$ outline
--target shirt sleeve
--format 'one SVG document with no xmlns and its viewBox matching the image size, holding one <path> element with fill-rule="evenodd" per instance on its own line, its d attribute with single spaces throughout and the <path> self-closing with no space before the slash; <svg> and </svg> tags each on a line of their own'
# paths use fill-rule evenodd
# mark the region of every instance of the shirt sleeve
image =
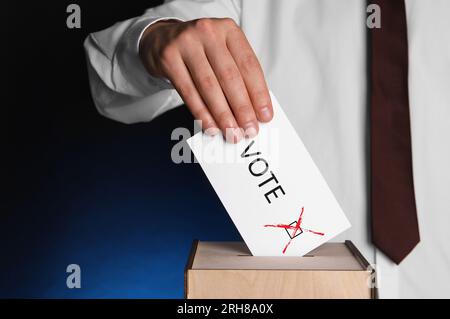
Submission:
<svg viewBox="0 0 450 319">
<path fill-rule="evenodd" d="M 150 121 L 162 113 L 182 104 L 182 100 L 169 81 L 149 75 L 139 57 L 139 41 L 146 28 L 157 21 L 171 19 L 186 21 L 204 17 L 231 18 L 239 24 L 240 10 L 240 0 L 173 0 L 154 8 L 147 10 L 142 16 L 117 23 L 102 31 L 91 33 L 86 39 L 84 43 L 87 58 L 88 70 L 91 92 L 95 105 L 100 114 L 117 121 L 127 123 L 145 122 Z"/>
</svg>

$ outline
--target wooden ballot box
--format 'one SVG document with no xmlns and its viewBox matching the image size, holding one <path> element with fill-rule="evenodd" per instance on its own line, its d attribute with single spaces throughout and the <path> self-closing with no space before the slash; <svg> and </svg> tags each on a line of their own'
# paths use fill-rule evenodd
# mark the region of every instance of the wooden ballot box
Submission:
<svg viewBox="0 0 450 319">
<path fill-rule="evenodd" d="M 374 298 L 375 292 L 370 285 L 373 275 L 368 263 L 350 240 L 343 243 L 326 243 L 303 257 L 253 257 L 244 242 L 210 242 L 194 241 L 188 262 L 185 271 L 185 298 L 224 298 L 228 299 L 241 298 L 346 298 Z"/>
</svg>

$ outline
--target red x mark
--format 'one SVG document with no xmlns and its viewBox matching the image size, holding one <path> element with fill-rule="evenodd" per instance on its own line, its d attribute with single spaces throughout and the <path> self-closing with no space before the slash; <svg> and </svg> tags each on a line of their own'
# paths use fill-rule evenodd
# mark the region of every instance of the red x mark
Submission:
<svg viewBox="0 0 450 319">
<path fill-rule="evenodd" d="M 290 235 L 290 239 L 282 251 L 283 255 L 286 251 L 291 242 L 295 237 L 297 232 L 300 231 L 310 232 L 317 235 L 323 236 L 325 234 L 323 233 L 314 231 L 307 229 L 302 228 L 301 226 L 303 213 L 304 213 L 304 207 L 302 207 L 299 218 L 294 226 L 283 224 L 278 224 L 274 225 L 272 224 L 264 225 L 264 227 L 271 227 L 282 228 L 288 230 L 293 230 L 293 232 L 291 236 Z"/>
</svg>

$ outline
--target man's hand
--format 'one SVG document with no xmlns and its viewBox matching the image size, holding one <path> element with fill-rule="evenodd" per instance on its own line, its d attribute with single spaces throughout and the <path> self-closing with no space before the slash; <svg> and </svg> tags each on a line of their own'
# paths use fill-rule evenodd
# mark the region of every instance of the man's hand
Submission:
<svg viewBox="0 0 450 319">
<path fill-rule="evenodd" d="M 170 21 L 160 21 L 146 29 L 140 43 L 140 55 L 144 65 L 151 75 L 169 79 L 184 101 L 195 118 L 202 121 L 202 126 L 206 133 L 213 134 L 218 133 L 220 129 L 229 142 L 238 142 L 243 136 L 254 137 L 258 131 L 258 122 L 269 122 L 273 116 L 272 104 L 263 72 L 258 60 L 245 36 L 237 24 L 231 19 L 212 19 L 206 18 L 186 22 Z"/>
</svg>

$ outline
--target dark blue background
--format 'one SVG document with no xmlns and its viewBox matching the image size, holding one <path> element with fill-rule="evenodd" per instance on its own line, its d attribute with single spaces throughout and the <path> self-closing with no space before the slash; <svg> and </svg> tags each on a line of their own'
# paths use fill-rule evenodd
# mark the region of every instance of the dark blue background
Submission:
<svg viewBox="0 0 450 319">
<path fill-rule="evenodd" d="M 169 155 L 174 142 L 170 138 L 171 130 L 181 126 L 193 129 L 192 118 L 184 106 L 165 114 L 151 123 L 126 125 L 107 120 L 98 115 L 90 97 L 82 42 L 88 33 L 105 28 L 118 21 L 138 15 L 160 1 L 141 1 L 125 2 L 100 0 L 95 2 L 77 1 L 82 10 L 82 30 L 70 30 L 65 27 L 66 7 L 71 1 L 56 3 L 29 1 L 19 4 L 7 3 L 1 34 L 6 44 L 6 72 L 2 107 L 6 112 L 6 146 L 3 153 L 2 186 L 0 241 L 0 297 L 103 298 L 170 298 L 183 296 L 183 271 L 193 239 L 208 240 L 239 240 L 239 236 L 198 164 L 174 164 Z M 73 262 L 81 266 L 81 289 L 67 289 L 65 268 Z"/>
</svg>

